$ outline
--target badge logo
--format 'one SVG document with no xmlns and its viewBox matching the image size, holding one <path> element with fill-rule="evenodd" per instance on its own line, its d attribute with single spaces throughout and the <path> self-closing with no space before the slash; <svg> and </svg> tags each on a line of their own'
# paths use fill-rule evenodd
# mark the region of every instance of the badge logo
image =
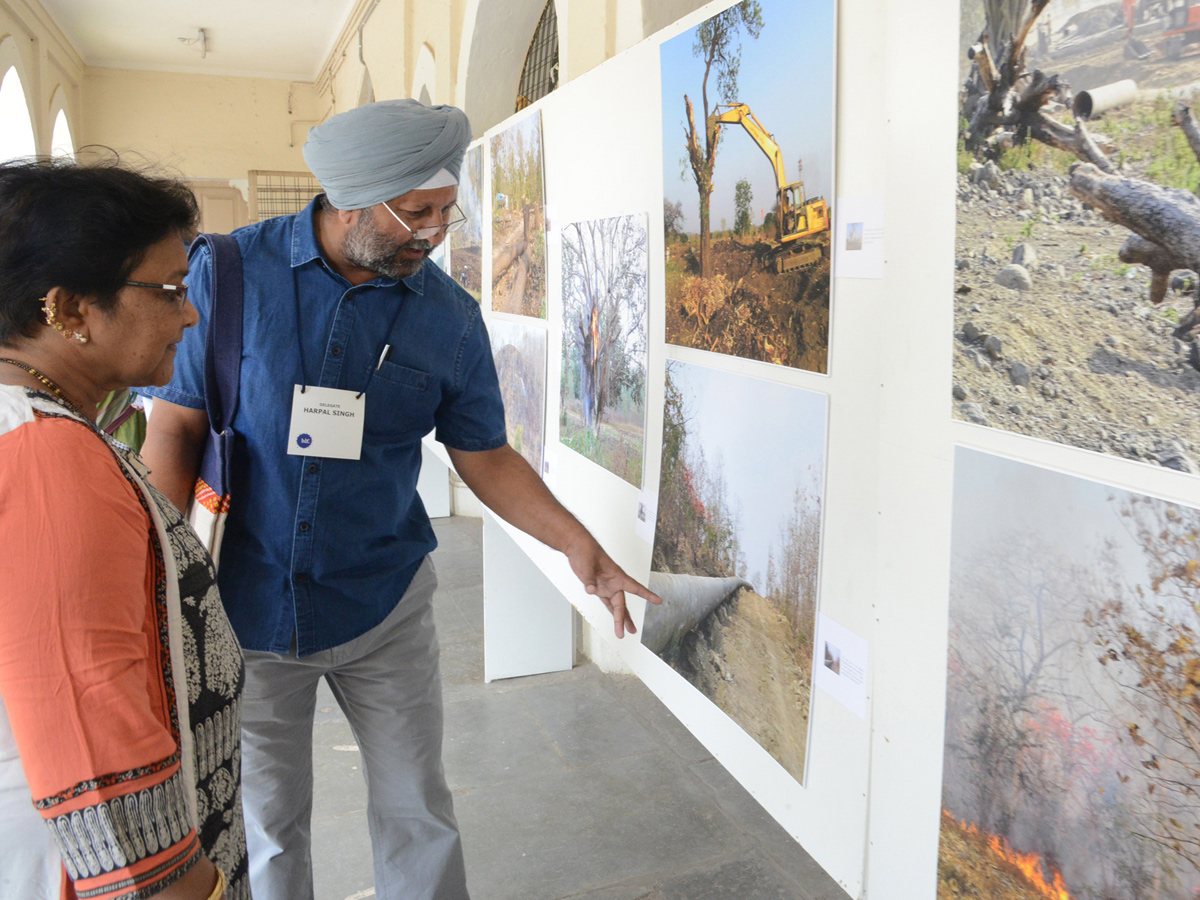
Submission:
<svg viewBox="0 0 1200 900">
<path fill-rule="evenodd" d="M 296 443 L 300 448 L 305 449 L 312 445 L 312 439 L 310 435 L 306 433 L 302 433 L 296 437 Z"/>
</svg>

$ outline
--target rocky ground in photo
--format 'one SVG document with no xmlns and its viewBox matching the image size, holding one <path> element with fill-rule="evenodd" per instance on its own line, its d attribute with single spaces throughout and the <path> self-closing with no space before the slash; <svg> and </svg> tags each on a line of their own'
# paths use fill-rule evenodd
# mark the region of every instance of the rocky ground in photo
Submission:
<svg viewBox="0 0 1200 900">
<path fill-rule="evenodd" d="M 803 643 L 786 616 L 770 601 L 745 587 L 684 637 L 678 656 L 669 663 L 728 715 L 796 778 L 803 782 L 811 688 L 811 642 Z"/>
<path fill-rule="evenodd" d="M 1116 254 L 1128 231 L 1105 221 L 1070 194 L 1067 175 L 1050 167 L 1003 171 L 991 161 L 959 176 L 954 329 L 953 414 L 959 419 L 1193 473 L 1200 458 L 1200 422 L 1197 415 L 1200 380 L 1196 347 L 1171 336 L 1176 324 L 1193 306 L 1192 277 L 1177 272 L 1166 300 L 1158 308 L 1148 303 L 1149 270 L 1121 263 Z"/>
</svg>

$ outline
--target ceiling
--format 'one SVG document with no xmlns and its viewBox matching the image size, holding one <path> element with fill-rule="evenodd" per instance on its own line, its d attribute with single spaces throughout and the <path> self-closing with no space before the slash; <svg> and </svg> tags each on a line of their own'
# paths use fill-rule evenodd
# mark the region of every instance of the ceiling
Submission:
<svg viewBox="0 0 1200 900">
<path fill-rule="evenodd" d="M 40 0 L 43 7 L 50 13 L 87 65 L 312 81 L 315 77 L 356 3 L 352 0 L 176 0 Z M 184 44 L 179 38 L 196 39 L 201 27 L 207 33 L 207 54 L 202 58 L 200 43 Z"/>
</svg>

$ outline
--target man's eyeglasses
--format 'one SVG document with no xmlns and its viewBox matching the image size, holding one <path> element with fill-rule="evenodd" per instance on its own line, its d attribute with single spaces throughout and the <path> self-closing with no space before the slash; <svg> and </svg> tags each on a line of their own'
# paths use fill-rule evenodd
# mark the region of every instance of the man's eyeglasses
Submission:
<svg viewBox="0 0 1200 900">
<path fill-rule="evenodd" d="M 428 240 L 456 229 L 465 222 L 465 218 L 457 204 L 453 204 L 453 211 L 452 215 L 457 217 L 441 225 L 424 227 L 415 229 L 406 222 L 386 203 L 381 203 L 385 208 L 415 239 Z"/>
<path fill-rule="evenodd" d="M 146 287 L 163 291 L 171 294 L 171 299 L 176 300 L 181 304 L 187 301 L 188 289 L 186 285 L 177 285 L 161 283 L 152 283 L 139 281 L 127 280 L 124 284 L 128 286 Z"/>
</svg>

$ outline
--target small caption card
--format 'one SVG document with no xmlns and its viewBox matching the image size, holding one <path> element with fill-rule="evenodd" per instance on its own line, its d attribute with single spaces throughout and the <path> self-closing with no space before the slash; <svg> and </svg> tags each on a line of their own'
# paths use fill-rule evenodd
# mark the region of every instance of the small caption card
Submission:
<svg viewBox="0 0 1200 900">
<path fill-rule="evenodd" d="M 816 644 L 815 677 L 816 684 L 861 718 L 866 719 L 866 677 L 868 657 L 868 642 L 823 614 L 819 614 Z"/>
<path fill-rule="evenodd" d="M 639 492 L 635 532 L 637 537 L 649 544 L 653 544 L 657 511 L 657 493 L 644 490 Z"/>
<path fill-rule="evenodd" d="M 834 278 L 882 279 L 884 275 L 884 202 L 881 196 L 857 198 L 842 198 L 837 201 L 835 222 L 836 230 L 833 236 L 834 252 Z"/>
</svg>

